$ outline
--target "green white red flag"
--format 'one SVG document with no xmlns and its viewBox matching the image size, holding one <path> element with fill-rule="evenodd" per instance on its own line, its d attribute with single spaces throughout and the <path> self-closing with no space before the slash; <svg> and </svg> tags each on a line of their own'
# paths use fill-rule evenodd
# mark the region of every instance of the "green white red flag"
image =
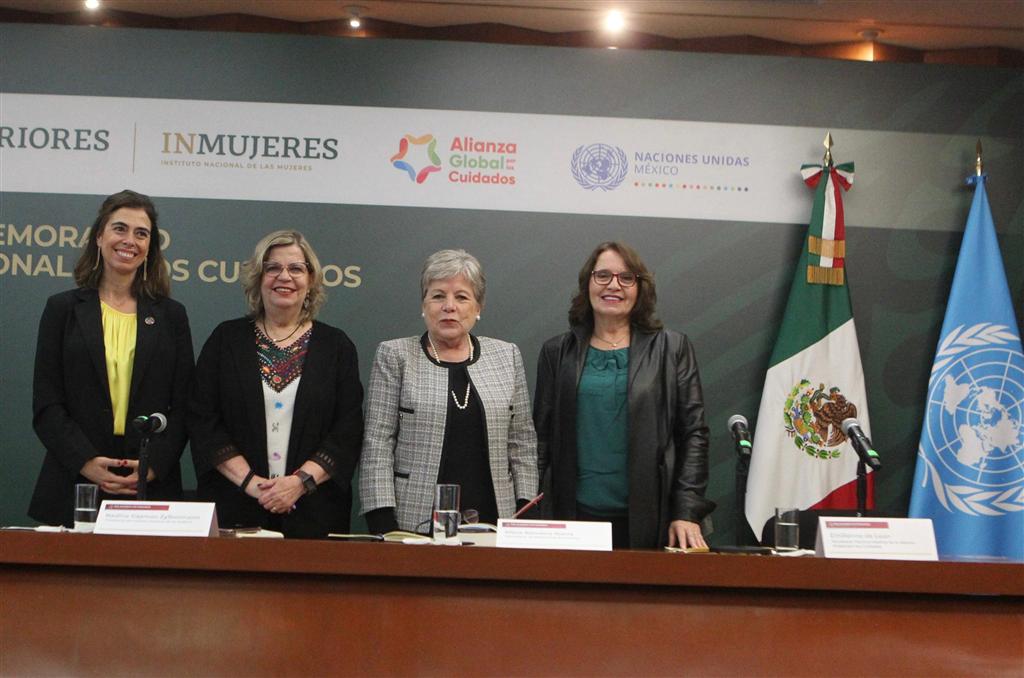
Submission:
<svg viewBox="0 0 1024 678">
<path fill-rule="evenodd" d="M 842 194 L 853 182 L 853 163 L 804 166 L 800 169 L 806 184 L 816 190 L 808 231 L 766 377 L 755 430 L 744 512 L 755 535 L 759 535 L 776 507 L 815 508 L 856 508 L 855 476 L 858 457 L 840 427 L 844 418 L 857 418 L 866 434 L 870 435 L 864 378 L 847 281 L 845 262 L 846 238 Z M 873 477 L 868 475 L 868 507 L 873 506 Z"/>
</svg>

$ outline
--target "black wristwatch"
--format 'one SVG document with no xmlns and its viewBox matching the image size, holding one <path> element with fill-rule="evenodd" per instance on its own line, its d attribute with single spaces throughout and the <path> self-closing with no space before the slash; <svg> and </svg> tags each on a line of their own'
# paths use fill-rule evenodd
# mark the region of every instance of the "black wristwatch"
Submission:
<svg viewBox="0 0 1024 678">
<path fill-rule="evenodd" d="M 298 469 L 292 473 L 300 479 L 307 495 L 315 493 L 317 489 L 317 483 L 312 475 L 300 469 Z"/>
</svg>

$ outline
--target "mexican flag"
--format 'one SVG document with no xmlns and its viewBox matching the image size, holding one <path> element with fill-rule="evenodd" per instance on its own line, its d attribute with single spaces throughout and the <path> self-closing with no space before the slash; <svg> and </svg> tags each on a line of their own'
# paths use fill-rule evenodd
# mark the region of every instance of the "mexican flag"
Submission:
<svg viewBox="0 0 1024 678">
<path fill-rule="evenodd" d="M 864 379 L 845 271 L 845 231 L 842 192 L 851 188 L 854 163 L 833 166 L 828 160 L 825 165 L 805 165 L 800 169 L 806 184 L 816 190 L 807 237 L 794 277 L 780 332 L 767 371 L 755 432 L 744 512 L 755 535 L 760 536 L 767 520 L 773 516 L 775 507 L 856 509 L 856 480 L 857 455 L 839 426 L 845 418 L 855 417 L 870 436 Z M 868 507 L 873 506 L 873 477 L 868 475 Z"/>
</svg>

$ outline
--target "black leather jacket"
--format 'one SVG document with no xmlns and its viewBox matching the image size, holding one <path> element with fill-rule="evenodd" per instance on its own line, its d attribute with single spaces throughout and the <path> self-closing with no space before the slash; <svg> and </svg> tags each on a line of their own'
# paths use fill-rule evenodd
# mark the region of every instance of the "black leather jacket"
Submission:
<svg viewBox="0 0 1024 678">
<path fill-rule="evenodd" d="M 668 524 L 674 520 L 701 521 L 716 505 L 704 497 L 708 480 L 708 449 L 709 431 L 705 421 L 702 391 L 695 354 L 686 335 L 667 330 L 647 334 L 634 327 L 629 350 L 628 410 L 629 414 L 629 531 L 631 548 L 659 548 L 667 543 Z M 538 434 L 538 464 L 548 512 L 553 518 L 572 519 L 576 513 L 576 420 L 577 390 L 590 337 L 590 329 L 575 326 L 571 331 L 546 341 L 539 357 L 533 420 Z"/>
</svg>

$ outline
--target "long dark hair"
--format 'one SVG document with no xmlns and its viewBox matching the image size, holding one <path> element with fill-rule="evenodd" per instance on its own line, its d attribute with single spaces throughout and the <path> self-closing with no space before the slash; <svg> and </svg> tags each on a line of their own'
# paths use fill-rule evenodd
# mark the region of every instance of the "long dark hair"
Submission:
<svg viewBox="0 0 1024 678">
<path fill-rule="evenodd" d="M 594 315 L 590 300 L 589 287 L 592 272 L 600 255 L 607 250 L 613 250 L 621 256 L 627 268 L 637 275 L 637 299 L 630 315 L 630 324 L 643 331 L 652 332 L 662 329 L 663 324 L 656 316 L 656 291 L 654 277 L 644 263 L 637 252 L 630 246 L 618 241 L 606 241 L 598 245 L 589 256 L 580 271 L 578 278 L 578 289 L 572 300 L 568 315 L 570 326 L 583 326 L 592 331 L 594 326 Z"/>
<path fill-rule="evenodd" d="M 114 212 L 122 208 L 136 208 L 145 210 L 151 225 L 150 242 L 146 261 L 136 272 L 132 285 L 132 293 L 135 298 L 145 295 L 150 298 L 168 297 L 170 293 L 170 279 L 160 247 L 160 235 L 157 222 L 158 215 L 153 202 L 148 196 L 127 189 L 105 198 L 89 231 L 84 249 L 74 268 L 74 279 L 80 287 L 98 289 L 103 273 L 103 267 L 97 241 Z"/>
</svg>

